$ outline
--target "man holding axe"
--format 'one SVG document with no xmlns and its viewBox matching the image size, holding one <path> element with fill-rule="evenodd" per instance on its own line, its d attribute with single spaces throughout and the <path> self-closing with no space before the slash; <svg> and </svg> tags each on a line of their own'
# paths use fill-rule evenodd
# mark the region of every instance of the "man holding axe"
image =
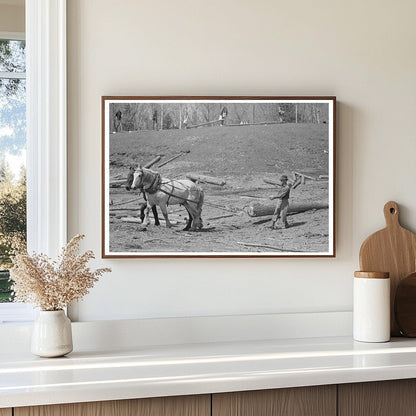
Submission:
<svg viewBox="0 0 416 416">
<path fill-rule="evenodd" d="M 289 206 L 289 199 L 291 188 L 295 189 L 301 182 L 299 175 L 295 174 L 295 181 L 292 183 L 288 183 L 288 179 L 287 175 L 283 175 L 280 177 L 281 185 L 277 184 L 280 188 L 277 195 L 272 195 L 268 198 L 271 200 L 278 199 L 273 215 L 271 229 L 277 229 L 276 223 L 280 215 L 284 229 L 289 227 L 287 220 L 287 214 Z"/>
</svg>

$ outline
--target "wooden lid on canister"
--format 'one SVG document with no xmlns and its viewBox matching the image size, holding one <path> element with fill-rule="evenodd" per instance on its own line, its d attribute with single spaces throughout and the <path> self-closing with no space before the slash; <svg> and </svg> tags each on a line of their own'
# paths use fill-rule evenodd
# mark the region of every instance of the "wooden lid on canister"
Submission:
<svg viewBox="0 0 416 416">
<path fill-rule="evenodd" d="M 389 272 L 371 271 L 372 272 L 362 271 L 355 271 L 354 273 L 354 277 L 359 278 L 380 278 L 384 279 L 389 278 Z"/>
</svg>

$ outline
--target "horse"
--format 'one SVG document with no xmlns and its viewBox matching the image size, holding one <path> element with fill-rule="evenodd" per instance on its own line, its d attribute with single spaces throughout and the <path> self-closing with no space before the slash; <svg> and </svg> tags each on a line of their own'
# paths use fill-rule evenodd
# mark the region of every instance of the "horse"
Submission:
<svg viewBox="0 0 416 416">
<path fill-rule="evenodd" d="M 166 222 L 166 227 L 172 227 L 168 217 L 167 205 L 182 205 L 187 211 L 189 215 L 188 225 L 183 229 L 194 231 L 202 228 L 202 224 L 201 213 L 204 200 L 204 193 L 203 189 L 190 180 L 178 180 L 162 178 L 160 174 L 152 170 L 140 166 L 134 173 L 132 189 L 142 188 L 147 198 L 147 206 L 145 220 L 148 224 L 148 216 L 150 209 L 156 205 L 160 206 Z"/>
<path fill-rule="evenodd" d="M 130 167 L 128 176 L 127 177 L 125 189 L 130 192 L 132 186 L 134 177 L 135 167 Z M 144 197 L 145 203 L 143 203 L 139 204 L 140 215 L 139 216 L 142 222 L 142 224 L 145 218 L 145 210 L 147 206 L 147 201 L 146 194 L 142 191 Z M 158 214 L 156 206 L 152 206 L 152 211 L 154 218 L 156 227 L 160 225 Z"/>
</svg>

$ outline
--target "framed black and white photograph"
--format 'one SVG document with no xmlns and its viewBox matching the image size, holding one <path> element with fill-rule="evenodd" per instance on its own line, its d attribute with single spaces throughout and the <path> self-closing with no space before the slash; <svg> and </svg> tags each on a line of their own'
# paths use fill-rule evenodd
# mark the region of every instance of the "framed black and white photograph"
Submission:
<svg viewBox="0 0 416 416">
<path fill-rule="evenodd" d="M 102 97 L 102 255 L 107 258 L 130 257 L 335 257 L 335 97 Z"/>
</svg>

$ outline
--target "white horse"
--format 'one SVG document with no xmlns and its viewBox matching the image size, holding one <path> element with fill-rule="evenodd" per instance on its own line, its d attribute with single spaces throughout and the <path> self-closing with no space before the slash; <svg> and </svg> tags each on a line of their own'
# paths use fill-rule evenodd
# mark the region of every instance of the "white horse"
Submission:
<svg viewBox="0 0 416 416">
<path fill-rule="evenodd" d="M 190 180 L 177 180 L 162 178 L 159 173 L 143 167 L 139 167 L 134 173 L 132 189 L 143 188 L 147 198 L 147 206 L 145 214 L 144 224 L 149 224 L 149 210 L 156 205 L 160 207 L 166 222 L 166 227 L 172 227 L 168 217 L 167 205 L 183 205 L 189 214 L 189 220 L 187 225 L 184 230 L 190 230 L 194 231 L 202 228 L 201 212 L 204 199 L 204 193 L 203 189 Z"/>
</svg>

